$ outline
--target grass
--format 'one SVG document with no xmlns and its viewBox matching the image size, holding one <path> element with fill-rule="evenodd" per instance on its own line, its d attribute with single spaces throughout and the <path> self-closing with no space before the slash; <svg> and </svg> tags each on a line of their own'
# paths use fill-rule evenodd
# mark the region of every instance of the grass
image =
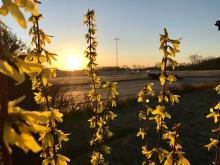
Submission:
<svg viewBox="0 0 220 165">
<path fill-rule="evenodd" d="M 211 119 L 206 119 L 206 114 L 207 116 L 210 107 L 214 106 L 217 102 L 217 95 L 213 89 L 202 89 L 184 93 L 183 92 L 179 104 L 175 105 L 171 113 L 173 117 L 174 123 L 179 122 L 183 123 L 180 132 L 181 141 L 187 158 L 190 160 L 191 164 L 196 164 L 205 165 L 210 164 L 214 158 L 214 154 L 212 152 L 208 152 L 203 146 L 208 143 L 211 136 L 211 128 L 213 125 Z M 114 136 L 107 142 L 112 148 L 112 152 L 109 158 L 110 164 L 117 165 L 123 165 L 127 164 L 134 165 L 141 164 L 142 159 L 141 152 L 141 145 L 142 141 L 135 136 L 139 128 L 143 124 L 138 119 L 138 113 L 141 108 L 134 100 L 131 99 L 119 105 L 121 106 L 115 111 L 119 114 L 117 118 L 111 125 L 112 131 L 114 132 Z M 82 112 L 70 112 L 65 114 L 64 118 L 64 122 L 61 126 L 64 132 L 73 132 L 70 136 L 70 141 L 64 144 L 62 152 L 72 159 L 71 165 L 85 165 L 89 164 L 89 157 L 91 149 L 89 145 L 89 140 L 91 136 L 91 130 L 89 129 L 89 125 L 87 121 L 89 114 L 84 111 Z M 37 165 L 41 163 L 37 155 L 31 154 L 25 155 L 21 152 L 16 151 L 13 158 L 15 165 L 30 165 L 28 164 Z M 154 138 L 154 134 L 150 134 L 150 143 L 152 143 Z"/>
</svg>

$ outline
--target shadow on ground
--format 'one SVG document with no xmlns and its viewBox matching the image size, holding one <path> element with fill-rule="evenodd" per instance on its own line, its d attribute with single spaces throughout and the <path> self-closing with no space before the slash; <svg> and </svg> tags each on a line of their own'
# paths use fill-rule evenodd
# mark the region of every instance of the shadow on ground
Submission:
<svg viewBox="0 0 220 165">
<path fill-rule="evenodd" d="M 190 161 L 192 165 L 204 165 L 211 164 L 214 158 L 214 153 L 205 151 L 207 150 L 203 146 L 209 142 L 213 120 L 209 119 L 205 119 L 210 107 L 213 107 L 217 102 L 217 95 L 213 89 L 204 89 L 185 93 L 182 96 L 179 104 L 174 106 L 171 113 L 172 115 L 173 123 L 179 122 L 183 123 L 180 133 L 180 139 L 187 157 Z M 112 153 L 108 159 L 111 165 L 138 165 L 142 163 L 141 146 L 142 141 L 136 137 L 136 134 L 142 124 L 138 119 L 138 114 L 142 107 L 132 102 L 121 107 L 117 110 L 118 116 L 111 126 L 114 136 L 107 142 L 112 148 Z M 91 150 L 90 151 L 89 140 L 91 133 L 87 120 L 88 118 L 88 113 L 82 112 L 71 113 L 65 114 L 64 122 L 61 126 L 63 131 L 67 133 L 72 132 L 69 142 L 64 144 L 62 152 L 71 159 L 71 164 L 76 165 L 85 165 L 89 164 L 89 157 Z M 13 155 L 14 164 L 17 165 L 37 165 L 41 164 L 38 155 L 30 154 L 26 155 L 16 149 Z M 152 142 L 155 137 L 151 134 L 149 142 Z"/>
</svg>

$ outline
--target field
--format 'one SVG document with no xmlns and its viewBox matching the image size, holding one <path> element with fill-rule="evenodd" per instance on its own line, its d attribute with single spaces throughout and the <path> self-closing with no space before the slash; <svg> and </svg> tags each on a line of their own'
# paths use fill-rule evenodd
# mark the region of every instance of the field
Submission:
<svg viewBox="0 0 220 165">
<path fill-rule="evenodd" d="M 176 73 L 180 77 L 177 84 L 171 88 L 176 90 L 176 92 L 181 93 L 180 103 L 174 106 L 173 110 L 171 113 L 173 117 L 173 123 L 178 122 L 176 121 L 183 123 L 180 131 L 181 143 L 182 144 L 187 157 L 190 161 L 192 165 L 204 165 L 211 164 L 211 162 L 214 158 L 214 154 L 212 152 L 208 152 L 203 146 L 209 142 L 213 120 L 205 118 L 210 108 L 216 104 L 218 98 L 215 92 L 212 88 L 216 83 L 220 81 L 220 76 L 215 75 L 220 73 L 219 71 L 211 72 L 206 73 L 196 72 L 192 74 L 186 73 L 180 76 Z M 156 90 L 159 90 L 159 82 L 156 80 L 148 80 L 148 78 L 135 75 L 122 75 L 124 74 L 114 76 L 108 75 L 102 76 L 102 79 L 114 78 L 111 80 L 117 80 L 119 83 L 119 88 L 120 94 L 124 97 L 126 101 L 121 101 L 119 105 L 115 110 L 118 115 L 117 119 L 111 124 L 112 131 L 114 132 L 114 136 L 106 142 L 112 147 L 112 153 L 109 159 L 111 165 L 123 165 L 127 164 L 132 165 L 136 165 L 141 164 L 142 157 L 141 154 L 141 139 L 136 137 L 136 135 L 139 128 L 142 124 L 138 119 L 138 113 L 141 109 L 134 98 L 136 94 L 143 86 L 147 81 L 155 83 Z M 71 158 L 71 165 L 85 165 L 89 164 L 89 156 L 91 153 L 91 148 L 89 144 L 89 140 L 91 136 L 91 131 L 88 124 L 89 112 L 83 111 L 78 111 L 74 112 L 64 112 L 64 123 L 60 126 L 64 132 L 71 133 L 69 142 L 64 144 L 62 152 L 67 156 Z M 85 95 L 88 89 L 88 82 L 83 79 L 81 74 L 72 76 L 60 76 L 56 79 L 52 80 L 56 85 L 60 85 L 64 91 L 68 91 L 67 94 L 68 98 L 72 93 L 75 98 L 79 95 Z M 16 149 L 13 159 L 16 165 L 36 165 L 40 164 L 40 158 L 36 155 L 31 154 L 25 155 Z M 83 80 L 83 81 L 77 84 L 71 84 L 74 79 L 79 81 Z M 155 137 L 149 134 L 151 142 Z M 78 95 L 73 92 L 77 91 Z M 187 78 L 186 74 L 190 75 Z"/>
</svg>

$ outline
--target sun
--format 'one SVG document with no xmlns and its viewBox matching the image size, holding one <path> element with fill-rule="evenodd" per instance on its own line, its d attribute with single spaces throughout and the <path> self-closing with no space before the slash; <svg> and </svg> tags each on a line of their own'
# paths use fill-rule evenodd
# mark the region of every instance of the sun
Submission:
<svg viewBox="0 0 220 165">
<path fill-rule="evenodd" d="M 73 55 L 68 55 L 66 56 L 65 56 L 63 60 L 64 60 L 62 68 L 64 70 L 79 70 L 83 68 L 82 60 L 83 59 L 79 57 L 81 56 Z"/>
</svg>

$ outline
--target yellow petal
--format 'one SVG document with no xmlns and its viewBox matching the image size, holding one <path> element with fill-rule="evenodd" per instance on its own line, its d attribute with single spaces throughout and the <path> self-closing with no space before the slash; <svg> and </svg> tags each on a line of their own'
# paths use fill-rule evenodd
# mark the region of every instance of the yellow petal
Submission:
<svg viewBox="0 0 220 165">
<path fill-rule="evenodd" d="M 8 3 L 3 3 L 3 5 L 0 9 L 0 14 L 4 16 L 6 16 L 7 15 L 9 11 L 8 8 Z"/>
<path fill-rule="evenodd" d="M 172 165 L 172 157 L 170 156 L 169 155 L 164 163 L 164 165 Z"/>
<path fill-rule="evenodd" d="M 166 76 L 162 75 L 159 77 L 161 85 L 163 86 L 165 83 L 165 77 Z"/>
<path fill-rule="evenodd" d="M 5 144 L 8 149 L 9 152 L 12 153 L 12 150 L 9 145 L 14 145 L 16 142 L 18 138 L 18 135 L 14 129 L 7 123 L 4 124 L 3 139 Z"/>
<path fill-rule="evenodd" d="M 140 135 L 143 140 L 146 133 L 145 130 L 140 128 L 138 134 L 137 132 L 137 136 L 138 138 Z"/>
<path fill-rule="evenodd" d="M 220 102 L 218 102 L 218 104 L 213 108 L 220 110 Z"/>
<path fill-rule="evenodd" d="M 36 153 L 40 151 L 41 149 L 41 148 L 38 143 L 37 143 L 32 135 L 25 133 L 21 133 L 19 137 L 19 139 L 17 143 L 16 144 L 17 146 L 21 148 L 26 152 L 29 150 L 30 150 Z"/>
<path fill-rule="evenodd" d="M 16 81 L 17 81 L 17 85 L 18 84 L 22 83 L 25 79 L 24 75 L 19 73 L 19 72 L 14 69 L 11 65 L 9 65 L 7 61 L 0 60 L 0 72 L 3 74 L 12 78 Z"/>
<path fill-rule="evenodd" d="M 59 154 L 55 155 L 57 156 L 57 160 L 56 165 L 67 165 L 67 162 L 70 162 L 70 159 L 65 156 Z"/>
<path fill-rule="evenodd" d="M 42 65 L 33 63 L 29 63 L 24 61 L 20 59 L 16 59 L 15 62 L 19 69 L 21 73 L 23 72 L 28 74 L 37 72 L 38 73 L 42 71 Z"/>
<path fill-rule="evenodd" d="M 22 28 L 26 28 L 26 22 L 24 16 L 21 12 L 19 8 L 16 4 L 12 3 L 10 3 L 9 6 L 9 10 L 14 18 L 17 22 L 18 24 L 19 22 L 19 24 Z"/>
<path fill-rule="evenodd" d="M 180 158 L 178 162 L 178 165 L 190 165 L 190 163 L 184 156 L 180 156 Z"/>
</svg>

